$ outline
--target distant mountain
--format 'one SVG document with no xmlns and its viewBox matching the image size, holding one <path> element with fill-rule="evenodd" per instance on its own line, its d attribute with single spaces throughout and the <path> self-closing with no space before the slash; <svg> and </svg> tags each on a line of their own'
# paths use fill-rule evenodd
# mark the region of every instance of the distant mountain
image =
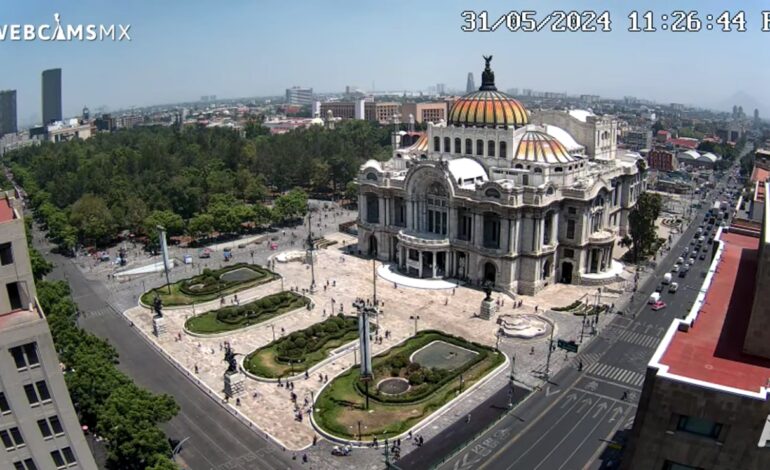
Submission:
<svg viewBox="0 0 770 470">
<path fill-rule="evenodd" d="M 748 116 L 752 116 L 755 108 L 760 110 L 760 116 L 768 116 L 770 113 L 770 109 L 767 105 L 756 98 L 742 91 L 738 91 L 726 99 L 711 104 L 711 106 L 718 110 L 731 112 L 734 105 L 742 106 L 745 114 Z"/>
</svg>

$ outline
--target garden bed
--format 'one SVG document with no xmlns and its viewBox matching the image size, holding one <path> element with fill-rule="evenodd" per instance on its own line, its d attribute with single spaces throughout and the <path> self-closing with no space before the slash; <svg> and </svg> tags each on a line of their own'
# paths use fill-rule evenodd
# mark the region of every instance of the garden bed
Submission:
<svg viewBox="0 0 770 470">
<path fill-rule="evenodd" d="M 358 336 L 358 321 L 356 317 L 350 316 L 344 316 L 340 314 L 305 329 L 294 332 L 250 353 L 244 360 L 243 365 L 248 372 L 257 376 L 267 378 L 276 378 L 294 375 L 305 371 L 329 357 L 330 352 L 343 345 L 355 340 Z"/>
<path fill-rule="evenodd" d="M 456 397 L 505 361 L 504 355 L 488 347 L 437 331 L 427 330 L 419 333 L 405 342 L 373 358 L 373 377 L 368 386 L 369 410 L 365 409 L 366 386 L 360 379 L 360 368 L 356 366 L 337 377 L 321 392 L 315 404 L 314 421 L 323 431 L 345 439 L 366 439 L 376 436 L 380 439 L 400 435 Z M 449 368 L 428 367 L 410 361 L 410 357 L 424 357 L 431 348 L 451 354 L 447 344 L 474 354 L 457 354 L 457 361 L 447 358 L 436 363 L 446 364 Z M 402 393 L 395 394 L 383 393 L 376 385 L 390 377 L 398 377 L 408 381 L 409 387 Z M 362 436 L 358 436 L 358 421 L 362 423 L 361 432 Z M 412 355 L 422 349 L 422 354 Z"/>
<path fill-rule="evenodd" d="M 214 270 L 206 269 L 199 275 L 176 282 L 172 284 L 170 294 L 168 284 L 151 290 L 143 294 L 141 299 L 143 304 L 151 306 L 156 295 L 160 297 L 164 306 L 170 306 L 189 305 L 195 302 L 204 302 L 216 299 L 221 296 L 235 293 L 245 289 L 266 283 L 279 278 L 278 274 L 260 266 L 243 263 L 239 263 L 220 269 Z"/>
<path fill-rule="evenodd" d="M 195 334 L 216 334 L 236 330 L 263 322 L 287 312 L 309 305 L 310 300 L 306 297 L 288 291 L 284 291 L 264 297 L 252 302 L 241 305 L 224 307 L 188 319 L 185 323 L 185 329 Z"/>
</svg>

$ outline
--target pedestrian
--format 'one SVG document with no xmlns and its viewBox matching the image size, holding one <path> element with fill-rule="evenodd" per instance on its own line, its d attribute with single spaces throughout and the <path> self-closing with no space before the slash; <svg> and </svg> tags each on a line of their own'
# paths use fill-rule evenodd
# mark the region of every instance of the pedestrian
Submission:
<svg viewBox="0 0 770 470">
<path fill-rule="evenodd" d="M 307 370 L 305 372 L 305 378 L 306 380 L 309 379 L 309 374 Z"/>
<path fill-rule="evenodd" d="M 581 371 L 582 373 L 583 368 L 583 364 L 582 360 L 580 361 L 579 362 L 578 367 L 578 371 Z"/>
<path fill-rule="evenodd" d="M 313 437 L 313 441 L 312 445 L 315 446 L 317 443 L 317 435 L 314 434 Z"/>
<path fill-rule="evenodd" d="M 530 350 L 530 355 L 534 355 L 535 351 L 535 349 L 533 345 Z"/>
<path fill-rule="evenodd" d="M 471 414 L 469 413 L 466 417 L 466 424 L 470 422 L 471 418 Z"/>
<path fill-rule="evenodd" d="M 323 374 L 319 373 L 319 382 L 323 382 Z"/>
<path fill-rule="evenodd" d="M 324 375 L 324 382 L 328 382 L 328 374 L 326 375 Z"/>
<path fill-rule="evenodd" d="M 424 438 L 425 437 L 421 436 L 419 438 L 419 445 L 422 446 L 424 442 Z"/>
<path fill-rule="evenodd" d="M 308 461 L 308 459 L 307 454 L 303 454 L 302 459 L 303 463 L 307 463 Z"/>
<path fill-rule="evenodd" d="M 194 365 L 194 370 L 195 374 L 198 374 L 199 373 L 199 369 L 197 364 Z"/>
<path fill-rule="evenodd" d="M 412 432 L 410 429 L 408 433 L 407 439 L 411 440 L 413 436 L 412 433 Z"/>
<path fill-rule="evenodd" d="M 535 307 L 535 313 L 537 313 L 539 308 L 539 307 L 537 304 Z"/>
<path fill-rule="evenodd" d="M 236 406 L 240 406 L 241 405 L 240 398 L 236 398 Z"/>
</svg>

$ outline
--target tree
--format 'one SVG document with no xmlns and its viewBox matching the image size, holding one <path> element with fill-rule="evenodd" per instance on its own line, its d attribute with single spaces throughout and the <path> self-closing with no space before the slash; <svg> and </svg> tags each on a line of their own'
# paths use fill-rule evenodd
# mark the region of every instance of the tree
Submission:
<svg viewBox="0 0 770 470">
<path fill-rule="evenodd" d="M 662 209 L 662 200 L 659 194 L 645 192 L 641 194 L 635 205 L 629 215 L 629 229 L 632 246 L 634 261 L 636 263 L 644 256 L 649 255 L 657 244 L 657 236 L 656 221 Z"/>
<path fill-rule="evenodd" d="M 302 217 L 307 213 L 308 207 L 308 196 L 304 191 L 298 188 L 296 188 L 279 197 L 275 200 L 274 207 L 275 215 L 283 220 L 287 220 Z"/>
<path fill-rule="evenodd" d="M 197 237 L 208 236 L 213 232 L 215 223 L 214 216 L 208 213 L 195 215 L 188 223 L 188 232 Z"/>
<path fill-rule="evenodd" d="M 352 204 L 357 204 L 358 198 L 358 184 L 354 181 L 349 181 L 346 186 L 344 195 L 347 200 Z"/>
<path fill-rule="evenodd" d="M 160 226 L 164 227 L 168 236 L 174 236 L 182 233 L 184 228 L 184 221 L 179 215 L 169 210 L 155 210 L 144 220 L 144 231 L 150 241 L 150 245 L 157 246 L 159 242 L 159 235 L 157 227 Z"/>
<path fill-rule="evenodd" d="M 102 241 L 113 235 L 112 215 L 103 199 L 101 197 L 91 194 L 85 194 L 72 205 L 70 220 L 71 225 L 77 229 L 79 237 L 84 241 L 89 242 L 97 242 Z"/>
</svg>

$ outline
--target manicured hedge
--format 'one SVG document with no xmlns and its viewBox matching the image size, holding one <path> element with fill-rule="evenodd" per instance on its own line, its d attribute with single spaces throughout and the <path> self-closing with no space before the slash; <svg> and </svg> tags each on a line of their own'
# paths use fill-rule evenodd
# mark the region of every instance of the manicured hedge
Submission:
<svg viewBox="0 0 770 470">
<path fill-rule="evenodd" d="M 186 321 L 185 328 L 194 333 L 205 334 L 212 334 L 234 330 L 263 322 L 282 314 L 308 305 L 311 301 L 306 297 L 288 291 L 284 291 L 258 299 L 253 302 L 237 306 L 228 306 L 193 317 Z"/>
<path fill-rule="evenodd" d="M 189 296 L 204 296 L 218 293 L 240 284 L 254 282 L 258 282 L 275 274 L 262 267 L 245 263 L 239 263 L 218 270 L 204 269 L 200 275 L 180 281 L 180 291 Z M 241 281 L 226 281 L 221 279 L 222 275 L 228 272 L 234 271 L 240 269 L 248 269 L 252 271 L 257 275 L 255 278 Z M 191 289 L 192 286 L 202 286 L 199 288 Z"/>
</svg>

